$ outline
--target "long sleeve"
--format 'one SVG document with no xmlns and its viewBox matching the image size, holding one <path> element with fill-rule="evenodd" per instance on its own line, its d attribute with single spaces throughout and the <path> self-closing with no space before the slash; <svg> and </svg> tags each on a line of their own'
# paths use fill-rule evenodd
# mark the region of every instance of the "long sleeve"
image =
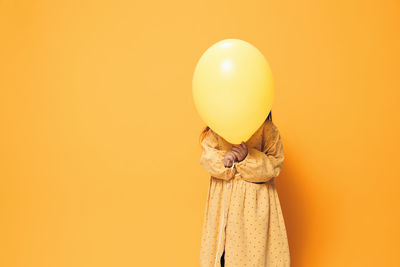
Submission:
<svg viewBox="0 0 400 267">
<path fill-rule="evenodd" d="M 236 168 L 226 168 L 223 162 L 225 155 L 228 152 L 223 150 L 218 149 L 218 142 L 214 132 L 210 129 L 201 143 L 203 150 L 201 155 L 200 164 L 206 171 L 210 173 L 211 176 L 221 179 L 226 180 L 233 178 L 236 173 Z"/>
<path fill-rule="evenodd" d="M 283 147 L 280 134 L 278 128 L 270 121 L 266 121 L 263 130 L 263 147 L 262 151 L 254 148 L 250 148 L 249 147 L 247 157 L 240 162 L 236 162 L 236 169 L 243 179 L 250 182 L 266 182 L 279 175 L 284 161 L 284 156 Z"/>
</svg>

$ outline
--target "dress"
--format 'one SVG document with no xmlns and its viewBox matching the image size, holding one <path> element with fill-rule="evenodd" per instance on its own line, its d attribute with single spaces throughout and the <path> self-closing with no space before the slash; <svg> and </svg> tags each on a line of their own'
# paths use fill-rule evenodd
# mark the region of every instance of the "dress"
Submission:
<svg viewBox="0 0 400 267">
<path fill-rule="evenodd" d="M 225 267 L 263 267 L 290 266 L 290 257 L 286 229 L 274 180 L 280 173 L 284 160 L 283 147 L 278 129 L 272 121 L 266 120 L 249 139 L 246 143 L 248 150 L 246 158 L 240 162 L 236 162 L 231 168 L 225 168 L 223 161 L 225 155 L 232 145 L 210 129 L 202 142 L 202 152 L 200 162 L 201 166 L 211 175 L 204 215 L 199 262 L 201 267 L 221 267 L 221 255 L 224 251 Z"/>
</svg>

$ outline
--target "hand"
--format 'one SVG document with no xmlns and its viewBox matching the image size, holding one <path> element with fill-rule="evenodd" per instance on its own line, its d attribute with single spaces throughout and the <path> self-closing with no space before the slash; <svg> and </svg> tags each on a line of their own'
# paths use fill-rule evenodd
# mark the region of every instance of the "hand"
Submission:
<svg viewBox="0 0 400 267">
<path fill-rule="evenodd" d="M 232 151 L 228 151 L 225 156 L 224 159 L 224 165 L 226 168 L 230 168 L 233 164 L 233 162 L 237 160 L 235 155 Z"/>
<path fill-rule="evenodd" d="M 231 152 L 233 152 L 238 162 L 239 162 L 246 158 L 246 157 L 248 153 L 248 149 L 246 143 L 242 141 L 242 143 L 238 145 L 232 145 Z"/>
</svg>

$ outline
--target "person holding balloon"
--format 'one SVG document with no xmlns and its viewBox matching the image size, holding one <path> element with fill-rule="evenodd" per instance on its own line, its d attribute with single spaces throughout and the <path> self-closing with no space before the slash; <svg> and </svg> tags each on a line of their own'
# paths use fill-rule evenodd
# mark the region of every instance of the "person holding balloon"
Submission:
<svg viewBox="0 0 400 267">
<path fill-rule="evenodd" d="M 199 136 L 202 149 L 200 164 L 211 176 L 208 190 L 203 222 L 199 263 L 201 267 L 216 267 L 222 266 L 233 267 L 254 266 L 258 267 L 271 266 L 290 266 L 290 256 L 287 235 L 283 216 L 274 180 L 280 173 L 283 166 L 284 158 L 282 139 L 277 126 L 273 123 L 271 110 L 274 94 L 272 75 L 266 60 L 259 50 L 247 42 L 236 39 L 225 39 L 211 46 L 202 56 L 197 64 L 193 78 L 193 95 L 196 108 L 202 119 L 208 124 Z"/>
</svg>

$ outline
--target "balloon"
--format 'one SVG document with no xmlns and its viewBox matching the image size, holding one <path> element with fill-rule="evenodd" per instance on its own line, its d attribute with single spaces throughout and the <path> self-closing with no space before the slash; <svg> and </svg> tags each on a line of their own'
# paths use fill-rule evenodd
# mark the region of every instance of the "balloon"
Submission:
<svg viewBox="0 0 400 267">
<path fill-rule="evenodd" d="M 259 50 L 247 42 L 237 39 L 227 39 L 218 42 L 208 48 L 200 58 L 195 69 L 192 82 L 192 90 L 195 106 L 202 120 L 215 132 L 229 142 L 233 144 L 238 144 L 249 139 L 263 123 L 271 110 L 274 97 L 273 77 L 268 63 L 266 59 Z"/>
</svg>

